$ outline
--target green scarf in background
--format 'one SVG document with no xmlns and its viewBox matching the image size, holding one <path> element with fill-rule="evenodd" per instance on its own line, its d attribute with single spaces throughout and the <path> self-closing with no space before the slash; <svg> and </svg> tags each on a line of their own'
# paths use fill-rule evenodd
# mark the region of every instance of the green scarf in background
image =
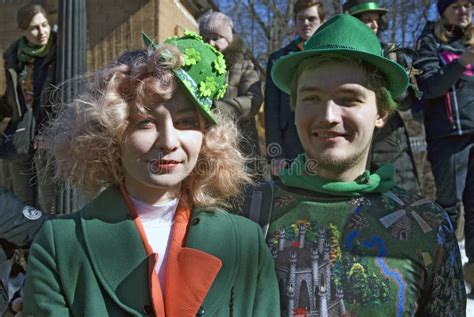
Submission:
<svg viewBox="0 0 474 317">
<path fill-rule="evenodd" d="M 48 41 L 46 45 L 42 46 L 32 45 L 27 40 L 25 37 L 21 37 L 18 41 L 17 52 L 17 56 L 19 63 L 21 67 L 25 65 L 33 62 L 35 58 L 42 57 L 46 56 L 52 43 L 52 36 L 50 36 Z"/>
<path fill-rule="evenodd" d="M 308 172 L 304 154 L 300 154 L 293 162 L 288 169 L 281 170 L 280 177 L 283 184 L 287 186 L 301 188 L 321 193 L 338 196 L 357 197 L 369 193 L 380 193 L 388 191 L 395 186 L 394 173 L 394 167 L 390 164 L 385 164 L 372 174 L 366 170 L 363 174 L 353 181 L 347 182 L 326 180 Z"/>
</svg>

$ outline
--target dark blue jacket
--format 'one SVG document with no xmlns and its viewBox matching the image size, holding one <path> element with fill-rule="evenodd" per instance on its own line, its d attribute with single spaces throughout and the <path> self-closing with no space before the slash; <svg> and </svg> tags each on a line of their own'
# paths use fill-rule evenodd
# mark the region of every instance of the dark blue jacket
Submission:
<svg viewBox="0 0 474 317">
<path fill-rule="evenodd" d="M 299 50 L 293 41 L 290 44 L 272 53 L 269 57 L 267 65 L 265 91 L 265 102 L 264 106 L 265 112 L 265 133 L 267 149 L 267 155 L 268 159 L 282 159 L 280 158 L 293 159 L 298 154 L 302 152 L 302 147 L 296 132 L 296 127 L 294 121 L 294 113 L 290 106 L 290 99 L 289 95 L 283 92 L 276 86 L 271 78 L 271 70 L 275 61 L 282 57 Z M 275 144 L 279 145 L 279 149 L 275 149 Z"/>
</svg>

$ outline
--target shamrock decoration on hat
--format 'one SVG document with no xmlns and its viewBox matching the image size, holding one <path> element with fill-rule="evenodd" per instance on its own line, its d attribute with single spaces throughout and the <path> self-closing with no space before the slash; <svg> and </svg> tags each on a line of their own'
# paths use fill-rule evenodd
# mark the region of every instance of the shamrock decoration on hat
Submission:
<svg viewBox="0 0 474 317">
<path fill-rule="evenodd" d="M 223 55 L 212 46 L 204 42 L 201 36 L 193 32 L 185 31 L 182 37 L 175 36 L 166 39 L 163 43 L 176 46 L 182 54 L 183 60 L 183 65 L 179 68 L 173 70 L 180 85 L 188 96 L 198 108 L 202 115 L 210 122 L 215 125 L 216 121 L 211 110 L 213 101 L 223 97 L 227 89 L 226 78 L 227 71 L 225 61 Z M 158 45 L 154 43 L 146 34 L 142 32 L 142 37 L 146 46 L 156 49 Z"/>
</svg>

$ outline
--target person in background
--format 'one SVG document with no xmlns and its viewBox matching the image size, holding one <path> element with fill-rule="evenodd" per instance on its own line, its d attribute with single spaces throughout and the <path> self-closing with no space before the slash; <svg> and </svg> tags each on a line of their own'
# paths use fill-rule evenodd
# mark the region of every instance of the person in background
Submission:
<svg viewBox="0 0 474 317">
<path fill-rule="evenodd" d="M 419 93 L 413 85 L 408 87 L 407 91 L 396 99 L 399 106 L 396 112 L 390 117 L 385 125 L 375 133 L 369 161 L 375 170 L 379 165 L 386 163 L 390 163 L 395 167 L 396 185 L 414 193 L 420 193 L 420 185 L 414 156 L 410 145 L 410 141 L 407 126 L 402 116 L 408 117 L 410 113 L 406 113 L 419 99 Z M 380 7 L 377 1 L 365 0 L 349 0 L 343 4 L 343 10 L 345 14 L 349 14 L 357 18 L 367 25 L 377 36 L 386 29 L 388 24 L 386 20 L 387 9 Z M 400 51 L 396 49 L 395 45 L 382 43 L 381 44 L 386 56 L 406 68 L 408 72 L 411 67 L 411 63 L 407 56 Z M 401 111 L 406 111 L 402 115 Z"/>
<path fill-rule="evenodd" d="M 16 314 L 20 312 L 22 298 L 21 298 L 25 269 L 23 261 L 15 261 L 19 257 L 15 257 L 16 251 L 21 248 L 28 248 L 31 244 L 39 231 L 42 225 L 50 216 L 37 209 L 30 206 L 26 205 L 21 201 L 11 192 L 5 188 L 0 187 L 0 315 L 4 316 L 9 313 Z"/>
<path fill-rule="evenodd" d="M 373 31 L 357 18 L 341 14 L 325 22 L 305 44 L 305 50 L 285 56 L 276 62 L 272 71 L 273 80 L 278 87 L 290 95 L 297 129 L 304 150 L 287 169 L 281 169 L 280 178 L 274 182 L 273 199 L 267 241 L 272 250 L 281 293 L 282 315 L 345 316 L 466 316 L 466 297 L 459 250 L 452 225 L 445 211 L 437 204 L 396 186 L 393 166 L 389 164 L 382 165 L 375 172 L 366 169 L 374 131 L 383 127 L 388 118 L 398 108 L 394 98 L 403 94 L 408 86 L 408 75 L 403 67 L 384 56 L 379 40 Z"/>
<path fill-rule="evenodd" d="M 38 133 L 48 117 L 51 90 L 56 83 L 56 52 L 57 36 L 51 29 L 46 12 L 42 6 L 37 4 L 27 4 L 19 9 L 17 13 L 17 20 L 18 28 L 22 36 L 11 44 L 4 54 L 6 77 L 6 90 L 3 107 L 7 107 L 11 114 L 11 123 L 27 120 L 28 122 L 23 122 L 27 128 L 17 129 L 11 137 L 20 139 L 25 152 L 9 160 L 13 191 L 25 204 L 40 208 L 46 212 L 54 212 L 56 189 L 52 181 L 52 173 L 47 167 L 40 155 L 34 156 L 42 151 L 43 144 Z M 19 138 L 19 133 L 24 136 Z"/>
<path fill-rule="evenodd" d="M 237 122 L 238 127 L 242 137 L 239 143 L 239 147 L 244 155 L 249 158 L 249 165 L 250 171 L 254 174 L 260 174 L 259 180 L 261 179 L 263 172 L 260 165 L 261 163 L 256 122 L 256 116 L 261 106 L 263 99 L 260 77 L 251 59 L 250 53 L 247 48 L 242 38 L 233 33 L 233 23 L 231 18 L 220 12 L 214 12 L 200 19 L 199 26 L 199 31 L 204 40 L 223 54 L 228 70 L 227 81 L 226 79 L 227 89 L 223 99 L 213 101 L 213 106 L 220 112 L 230 117 Z"/>
<path fill-rule="evenodd" d="M 272 167 L 271 171 L 274 176 L 278 175 L 279 169 L 287 166 L 288 162 L 293 159 L 302 152 L 301 144 L 297 134 L 294 119 L 294 113 L 290 106 L 290 99 L 288 95 L 277 87 L 273 81 L 270 74 L 274 63 L 278 59 L 291 53 L 303 50 L 303 45 L 314 33 L 325 20 L 325 11 L 324 4 L 318 0 L 297 0 L 294 6 L 294 13 L 295 35 L 294 40 L 284 47 L 270 54 L 267 65 L 265 88 L 264 114 L 265 118 L 265 133 L 267 157 L 270 162 Z"/>
<path fill-rule="evenodd" d="M 259 226 L 245 218 L 227 213 L 221 208 L 228 198 L 239 193 L 242 186 L 250 182 L 250 177 L 245 168 L 245 160 L 237 145 L 238 131 L 233 121 L 228 117 L 217 115 L 211 109 L 213 101 L 225 95 L 226 67 L 222 54 L 204 42 L 198 34 L 186 31 L 183 37 L 171 37 L 159 46 L 144 35 L 149 48 L 124 53 L 115 63 L 95 73 L 87 91 L 72 103 L 62 106 L 44 133 L 45 142 L 57 165 L 59 178 L 88 192 L 101 192 L 86 206 L 77 212 L 52 219 L 44 224 L 30 250 L 24 293 L 23 316 L 120 316 L 141 315 L 193 317 L 198 316 L 277 316 L 279 312 L 279 297 L 272 259 Z"/>
<path fill-rule="evenodd" d="M 424 119 L 428 149 L 428 158 L 431 164 L 436 186 L 437 202 L 446 209 L 453 223 L 459 219 L 461 204 L 463 204 L 465 222 L 464 229 L 466 254 L 470 261 L 465 267 L 465 279 L 474 288 L 474 106 L 474 75 L 473 71 L 474 57 L 474 29 L 472 23 L 472 1 L 461 0 L 457 1 L 442 0 L 437 2 L 437 7 L 440 17 L 431 30 L 418 40 L 417 47 L 419 58 L 415 61 L 414 66 L 422 71 L 418 78 L 426 103 L 424 107 Z"/>
</svg>

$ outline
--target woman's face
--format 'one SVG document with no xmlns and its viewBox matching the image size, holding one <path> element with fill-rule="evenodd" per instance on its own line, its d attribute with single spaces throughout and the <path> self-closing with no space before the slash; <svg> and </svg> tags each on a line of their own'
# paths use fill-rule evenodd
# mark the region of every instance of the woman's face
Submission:
<svg viewBox="0 0 474 317">
<path fill-rule="evenodd" d="M 126 135 L 121 147 L 121 159 L 125 172 L 125 184 L 128 191 L 131 195 L 146 202 L 146 197 L 166 196 L 166 192 L 175 194 L 180 191 L 181 184 L 190 174 L 196 166 L 203 141 L 204 135 L 203 131 L 204 121 L 189 98 L 178 88 L 174 96 L 169 100 L 162 103 L 144 105 L 149 112 L 145 115 L 132 115 Z"/>
<path fill-rule="evenodd" d="M 47 44 L 50 36 L 51 28 L 47 19 L 42 13 L 36 13 L 31 20 L 27 29 L 25 30 L 20 30 L 22 34 L 27 40 L 30 44 L 39 46 L 43 46 Z"/>
<path fill-rule="evenodd" d="M 472 5 L 471 1 L 462 0 L 452 4 L 447 7 L 443 15 L 446 19 L 448 24 L 464 28 L 471 24 L 472 20 Z"/>
</svg>

